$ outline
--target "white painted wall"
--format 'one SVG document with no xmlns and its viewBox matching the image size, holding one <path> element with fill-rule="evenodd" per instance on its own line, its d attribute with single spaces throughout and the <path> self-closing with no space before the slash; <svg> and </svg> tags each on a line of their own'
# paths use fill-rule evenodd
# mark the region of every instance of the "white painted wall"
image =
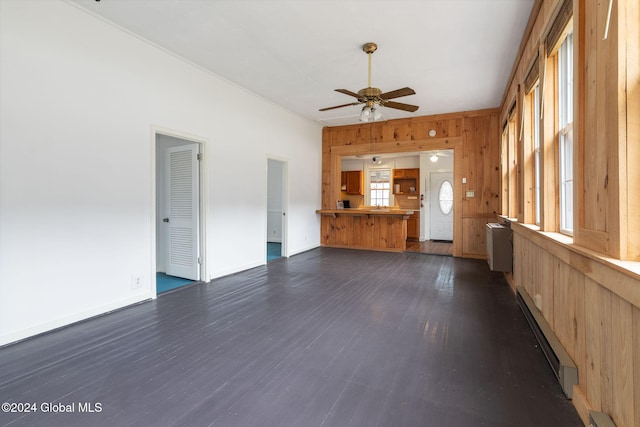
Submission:
<svg viewBox="0 0 640 427">
<path fill-rule="evenodd" d="M 63 1 L 0 1 L 0 345 L 155 296 L 155 252 L 154 148 L 152 125 L 205 138 L 207 225 L 207 270 L 212 278 L 265 264 L 266 178 L 265 158 L 270 155 L 289 160 L 289 255 L 319 246 L 319 219 L 315 212 L 321 203 L 321 125 L 299 117 L 122 31 Z M 132 289 L 131 276 L 141 277 L 141 288 Z M 247 116 L 247 106 L 261 114 Z"/>
</svg>

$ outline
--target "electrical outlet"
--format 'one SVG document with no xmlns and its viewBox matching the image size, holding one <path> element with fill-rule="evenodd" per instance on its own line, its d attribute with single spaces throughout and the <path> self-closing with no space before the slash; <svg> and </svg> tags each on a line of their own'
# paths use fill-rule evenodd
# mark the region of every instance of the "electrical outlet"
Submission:
<svg viewBox="0 0 640 427">
<path fill-rule="evenodd" d="M 141 286 L 141 278 L 142 277 L 133 275 L 132 277 L 131 275 L 131 289 L 139 289 Z"/>
<path fill-rule="evenodd" d="M 536 294 L 534 297 L 534 301 L 535 305 L 538 309 L 538 310 L 542 311 L 542 297 L 540 294 Z"/>
</svg>

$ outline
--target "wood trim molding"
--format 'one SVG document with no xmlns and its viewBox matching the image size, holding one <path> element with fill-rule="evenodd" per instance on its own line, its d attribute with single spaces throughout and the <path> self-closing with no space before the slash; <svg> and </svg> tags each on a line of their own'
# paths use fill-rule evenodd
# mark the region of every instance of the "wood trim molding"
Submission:
<svg viewBox="0 0 640 427">
<path fill-rule="evenodd" d="M 405 152 L 422 151 L 441 150 L 450 149 L 462 142 L 463 137 L 448 137 L 444 138 L 434 138 L 418 140 L 404 140 L 389 142 L 377 142 L 370 145 L 365 145 L 361 144 L 353 145 L 333 146 L 330 148 L 331 154 L 344 155 L 370 154 L 372 150 L 377 154 L 396 153 Z"/>
</svg>

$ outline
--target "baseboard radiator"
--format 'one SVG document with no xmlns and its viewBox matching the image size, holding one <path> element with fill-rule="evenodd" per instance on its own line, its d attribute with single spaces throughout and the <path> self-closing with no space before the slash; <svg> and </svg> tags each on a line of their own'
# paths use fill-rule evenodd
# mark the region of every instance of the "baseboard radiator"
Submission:
<svg viewBox="0 0 640 427">
<path fill-rule="evenodd" d="M 589 427 L 616 427 L 615 423 L 611 419 L 608 415 L 601 412 L 589 411 Z"/>
<path fill-rule="evenodd" d="M 566 396 L 570 399 L 572 398 L 573 386 L 578 383 L 578 372 L 576 366 L 544 318 L 542 314 L 537 308 L 531 298 L 523 287 L 517 287 L 517 300 L 530 326 L 563 390 Z"/>
</svg>

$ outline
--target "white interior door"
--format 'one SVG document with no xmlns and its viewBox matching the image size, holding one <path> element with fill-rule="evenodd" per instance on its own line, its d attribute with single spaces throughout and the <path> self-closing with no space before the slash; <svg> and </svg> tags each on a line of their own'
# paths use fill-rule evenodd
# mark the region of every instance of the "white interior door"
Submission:
<svg viewBox="0 0 640 427">
<path fill-rule="evenodd" d="M 199 145 L 197 143 L 168 148 L 166 159 L 167 180 L 166 184 L 167 194 L 167 204 L 165 222 L 167 235 L 166 274 L 193 280 L 200 280 L 199 273 L 199 182 L 198 155 Z"/>
<path fill-rule="evenodd" d="M 430 240 L 453 240 L 453 172 L 431 172 L 430 177 Z"/>
</svg>

